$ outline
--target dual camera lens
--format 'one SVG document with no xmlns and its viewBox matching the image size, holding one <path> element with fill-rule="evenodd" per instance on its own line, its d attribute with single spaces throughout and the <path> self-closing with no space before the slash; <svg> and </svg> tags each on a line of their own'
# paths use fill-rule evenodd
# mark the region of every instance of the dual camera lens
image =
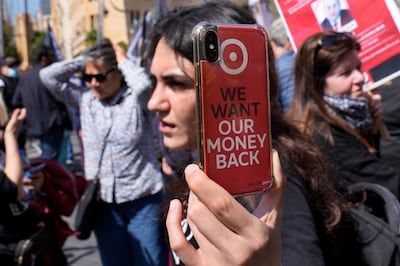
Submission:
<svg viewBox="0 0 400 266">
<path fill-rule="evenodd" d="M 205 35 L 205 53 L 207 61 L 211 62 L 215 62 L 217 61 L 219 57 L 218 46 L 218 38 L 216 32 L 212 31 L 207 31 Z"/>
</svg>

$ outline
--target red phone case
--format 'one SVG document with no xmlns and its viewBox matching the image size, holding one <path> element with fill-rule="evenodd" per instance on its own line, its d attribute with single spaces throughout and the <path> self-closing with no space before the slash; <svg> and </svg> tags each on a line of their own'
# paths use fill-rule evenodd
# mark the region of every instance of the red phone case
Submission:
<svg viewBox="0 0 400 266">
<path fill-rule="evenodd" d="M 258 25 L 234 25 L 201 23 L 193 29 L 194 51 L 194 58 L 196 69 L 196 82 L 198 110 L 198 145 L 200 162 L 206 174 L 222 186 L 233 195 L 243 195 L 267 190 L 272 184 L 269 92 L 267 37 L 265 30 Z M 216 32 L 219 59 L 214 63 L 207 59 L 207 47 L 215 47 L 207 42 L 206 35 L 208 31 Z"/>
</svg>

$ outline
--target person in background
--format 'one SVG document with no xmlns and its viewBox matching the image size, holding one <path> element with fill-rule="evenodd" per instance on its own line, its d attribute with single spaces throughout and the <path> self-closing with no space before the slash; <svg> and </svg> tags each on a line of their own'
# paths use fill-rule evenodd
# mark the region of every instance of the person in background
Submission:
<svg viewBox="0 0 400 266">
<path fill-rule="evenodd" d="M 277 101 L 279 90 L 273 53 L 269 47 L 269 70 L 271 106 L 271 130 L 274 183 L 274 188 L 267 193 L 259 195 L 260 200 L 253 213 L 247 211 L 234 197 L 204 174 L 195 164 L 181 165 L 181 169 L 185 169 L 185 178 L 182 177 L 170 186 L 172 197 L 167 217 L 167 226 L 170 245 L 173 252 L 173 265 L 332 265 L 360 265 L 361 256 L 354 242 L 356 238 L 351 230 L 347 231 L 347 210 L 349 203 L 335 190 L 328 174 L 325 158 L 311 140 L 286 121 Z M 193 64 L 193 46 L 191 36 L 194 26 L 203 21 L 233 24 L 255 24 L 254 19 L 248 9 L 226 1 L 204 3 L 200 6 L 182 7 L 172 11 L 156 24 L 149 40 L 147 55 L 150 73 L 154 82 L 154 90 L 147 107 L 156 113 L 164 145 L 170 150 L 192 150 L 188 161 L 197 163 L 196 111 L 195 68 Z"/>
<path fill-rule="evenodd" d="M 44 45 L 40 45 L 34 52 L 34 60 L 35 66 L 27 71 L 20 77 L 13 100 L 13 107 L 23 107 L 27 109 L 27 116 L 24 124 L 25 128 L 27 141 L 38 140 L 41 152 L 40 157 L 47 159 L 57 160 L 63 139 L 64 130 L 71 130 L 72 127 L 68 111 L 62 102 L 45 89 L 39 77 L 39 71 L 44 67 L 49 65 L 54 62 L 54 55 L 51 49 Z"/>
<path fill-rule="evenodd" d="M 392 166 L 400 170 L 400 164 L 399 166 L 400 158 L 400 77 L 397 77 L 381 86 L 379 88 L 380 93 L 382 97 L 382 104 L 383 108 L 382 119 L 387 127 L 390 137 L 391 138 L 385 139 L 381 138 L 380 143 L 380 152 L 383 160 Z"/>
<path fill-rule="evenodd" d="M 2 92 L 3 98 L 9 113 L 13 110 L 12 102 L 13 96 L 15 92 L 19 79 L 19 72 L 18 67 L 21 62 L 13 57 L 5 57 L 0 63 L 0 88 Z"/>
<path fill-rule="evenodd" d="M 129 61 L 121 47 L 112 44 L 109 39 L 103 39 L 98 43 L 86 49 L 82 56 L 73 60 L 54 63 L 40 71 L 40 77 L 47 90 L 66 103 L 68 107 L 75 107 L 79 109 L 82 137 L 84 169 L 84 174 L 87 180 L 99 177 L 101 189 L 101 199 L 98 216 L 94 229 L 99 249 L 102 265 L 158 265 L 162 266 L 167 265 L 168 250 L 164 235 L 165 230 L 161 207 L 163 199 L 163 181 L 159 163 L 157 159 L 153 143 L 152 121 L 153 117 L 147 109 L 146 104 L 151 92 L 150 81 L 144 69 Z M 71 81 L 71 76 L 78 72 L 82 72 L 82 76 L 88 91 Z"/>
<path fill-rule="evenodd" d="M 17 137 L 21 128 L 23 122 L 26 116 L 26 109 L 15 109 L 11 115 L 4 132 L 3 141 L 4 139 L 5 153 L 5 159 L 2 178 L 6 178 L 14 184 L 9 189 L 13 189 L 11 195 L 14 195 L 8 199 L 17 201 L 22 199 L 24 195 L 23 186 L 23 177 L 24 173 L 17 143 Z M 0 193 L 3 196 L 11 191 L 7 190 L 7 193 Z M 4 186 L 7 181 L 4 180 L 2 183 Z M 1 200 L 2 204 L 6 201 Z"/>
<path fill-rule="evenodd" d="M 54 202 L 59 202 L 57 198 L 50 198 L 55 196 L 54 195 L 74 200 L 78 192 L 76 188 L 73 193 L 48 193 L 51 186 L 52 190 L 65 191 L 72 190 L 67 182 L 61 183 L 67 187 L 52 187 L 51 182 L 46 181 L 47 176 L 44 174 L 43 169 L 32 172 L 33 168 L 24 169 L 18 145 L 17 138 L 26 117 L 26 109 L 17 109 L 10 114 L 10 118 L 5 129 L 3 140 L 5 148 L 4 153 L 5 159 L 4 164 L 0 168 L 0 210 L 2 214 L 0 217 L 0 257 L 1 265 L 8 266 L 16 265 L 16 256 L 17 252 L 26 252 L 25 257 L 18 253 L 18 262 L 24 265 L 58 265 L 63 266 L 68 264 L 65 256 L 62 251 L 58 236 L 66 234 L 68 227 L 64 221 L 60 223 L 52 217 L 57 216 L 58 210 L 54 209 Z M 45 207 L 40 204 L 44 201 L 39 200 L 39 196 L 52 203 Z M 63 177 L 56 175 L 55 178 L 66 179 L 71 180 L 71 176 Z M 27 242 L 32 236 L 37 242 Z M 66 205 L 72 205 L 69 201 Z M 20 246 L 22 242 L 24 245 Z"/>
<path fill-rule="evenodd" d="M 0 62 L 0 89 L 1 93 L 0 98 L 0 130 L 4 131 L 5 122 L 8 121 L 9 115 L 13 109 L 12 100 L 16 90 L 18 84 L 19 78 L 19 72 L 18 67 L 21 62 L 13 57 L 7 56 Z M 18 137 L 18 142 L 21 153 L 25 153 L 25 129 L 23 126 Z"/>
<path fill-rule="evenodd" d="M 379 94 L 373 95 L 363 91 L 364 75 L 361 62 L 358 53 L 361 48 L 356 38 L 350 33 L 323 32 L 314 34 L 306 39 L 298 51 L 295 64 L 295 92 L 292 104 L 288 112 L 288 119 L 296 124 L 300 131 L 314 138 L 327 157 L 331 166 L 332 175 L 339 189 L 344 188 L 351 184 L 359 182 L 368 182 L 377 183 L 385 187 L 399 197 L 400 173 L 381 159 L 379 152 L 379 143 L 380 131 L 374 126 L 374 122 L 380 119 L 382 112 L 382 107 Z"/>
<path fill-rule="evenodd" d="M 276 67 L 277 71 L 280 90 L 279 100 L 283 109 L 287 110 L 292 100 L 294 92 L 294 75 L 293 70 L 294 64 L 295 54 L 289 41 L 282 19 L 278 17 L 271 25 L 267 30 L 269 34 L 271 46 L 276 60 Z"/>
<path fill-rule="evenodd" d="M 21 202 L 24 197 L 23 180 L 24 172 L 20 156 L 17 139 L 18 134 L 26 115 L 26 109 L 15 109 L 12 113 L 5 129 L 3 138 L 5 149 L 4 154 L 5 160 L 0 171 L 0 210 L 2 215 L 0 217 L 0 245 L 6 246 L 10 243 L 14 243 L 21 239 L 29 236 L 35 229 L 38 219 L 26 219 L 33 216 L 25 205 Z M 15 265 L 14 258 L 15 257 L 0 251 L 0 259 L 3 265 L 10 266 Z M 27 216 L 22 214 L 28 214 Z"/>
<path fill-rule="evenodd" d="M 7 123 L 9 119 L 9 113 L 6 105 L 3 98 L 3 94 L 0 93 L 0 141 L 0 150 L 3 151 L 5 150 L 4 144 L 3 139 L 4 141 L 4 135 Z M 4 165 L 5 157 L 4 155 L 0 155 L 0 165 Z"/>
</svg>

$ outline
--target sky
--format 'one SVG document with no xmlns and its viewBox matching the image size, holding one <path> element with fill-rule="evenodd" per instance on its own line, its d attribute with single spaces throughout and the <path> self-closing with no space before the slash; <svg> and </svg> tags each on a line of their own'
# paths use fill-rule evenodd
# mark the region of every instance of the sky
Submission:
<svg viewBox="0 0 400 266">
<path fill-rule="evenodd" d="M 15 14 L 22 13 L 26 12 L 25 11 L 25 0 L 7 0 L 12 23 L 15 19 Z M 40 4 L 40 0 L 26 0 L 28 5 L 28 13 L 34 15 Z"/>
</svg>

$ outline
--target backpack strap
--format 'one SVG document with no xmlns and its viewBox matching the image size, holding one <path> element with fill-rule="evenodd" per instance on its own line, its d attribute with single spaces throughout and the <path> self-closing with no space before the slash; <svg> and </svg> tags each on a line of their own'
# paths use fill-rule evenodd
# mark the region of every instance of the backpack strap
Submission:
<svg viewBox="0 0 400 266">
<path fill-rule="evenodd" d="M 393 232 L 400 235 L 400 202 L 393 193 L 386 188 L 381 185 L 374 183 L 361 182 L 359 183 L 353 184 L 348 187 L 350 192 L 358 190 L 364 190 L 367 194 L 367 200 L 365 204 L 372 209 L 372 213 L 383 213 L 385 217 L 381 217 L 386 221 Z M 379 208 L 379 210 L 375 209 Z"/>
</svg>

